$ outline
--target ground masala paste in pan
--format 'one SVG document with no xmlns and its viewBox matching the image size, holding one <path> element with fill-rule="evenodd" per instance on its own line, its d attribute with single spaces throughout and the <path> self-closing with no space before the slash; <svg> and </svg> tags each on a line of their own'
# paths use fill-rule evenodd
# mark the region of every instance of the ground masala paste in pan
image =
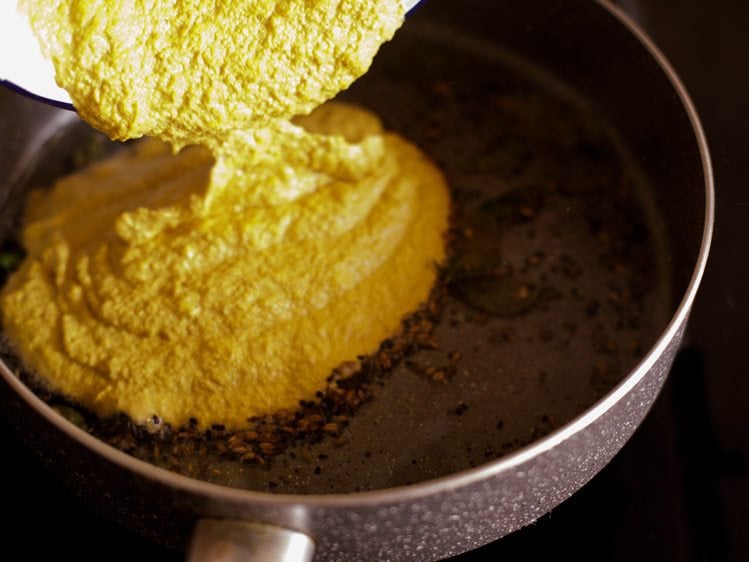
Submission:
<svg viewBox="0 0 749 562">
<path fill-rule="evenodd" d="M 52 388 L 104 416 L 122 411 L 145 425 L 155 416 L 176 426 L 194 418 L 202 425 L 240 426 L 251 416 L 292 408 L 316 394 L 336 367 L 371 351 L 397 330 L 403 317 L 427 299 L 443 257 L 449 209 L 448 192 L 441 174 L 416 147 L 384 129 L 376 116 L 358 107 L 326 101 L 366 71 L 380 45 L 390 39 L 404 18 L 400 0 L 233 1 L 105 0 L 20 0 L 45 53 L 53 59 L 59 84 L 68 90 L 80 115 L 115 140 L 152 136 L 59 181 L 49 190 L 34 192 L 28 201 L 22 240 L 28 256 L 2 291 L 2 316 L 6 337 L 28 367 Z"/>
</svg>

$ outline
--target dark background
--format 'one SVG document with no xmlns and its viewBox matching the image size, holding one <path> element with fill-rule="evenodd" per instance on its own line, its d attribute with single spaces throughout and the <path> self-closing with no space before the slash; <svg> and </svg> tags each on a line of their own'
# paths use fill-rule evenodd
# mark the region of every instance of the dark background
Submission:
<svg viewBox="0 0 749 562">
<path fill-rule="evenodd" d="M 613 462 L 578 494 L 532 526 L 474 552 L 454 559 L 461 562 L 550 558 L 579 561 L 749 561 L 749 429 L 749 381 L 742 361 L 749 324 L 749 124 L 749 0 L 621 0 L 620 4 L 641 22 L 672 62 L 685 83 L 702 118 L 711 147 L 716 178 L 717 205 L 715 237 L 708 269 L 694 309 L 687 340 L 662 394 L 646 421 Z M 5 552 L 20 551 L 27 560 L 69 556 L 79 561 L 182 560 L 182 555 L 168 551 L 134 535 L 90 510 L 49 474 L 20 442 L 5 420 L 0 416 L 0 441 L 3 445 L 1 511 L 10 521 L 3 533 Z"/>
</svg>

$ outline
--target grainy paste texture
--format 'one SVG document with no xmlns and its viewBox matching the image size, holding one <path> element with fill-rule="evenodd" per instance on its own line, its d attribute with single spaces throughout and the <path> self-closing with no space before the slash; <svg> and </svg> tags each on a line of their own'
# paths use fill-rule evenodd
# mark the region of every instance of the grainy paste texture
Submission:
<svg viewBox="0 0 749 562">
<path fill-rule="evenodd" d="M 46 53 L 53 58 L 59 83 L 68 90 L 80 114 L 115 139 L 154 136 L 59 181 L 49 190 L 34 192 L 28 202 L 22 240 L 28 255 L 2 292 L 2 317 L 7 338 L 25 362 L 47 385 L 104 416 L 123 411 L 140 424 L 155 416 L 176 425 L 195 417 L 203 427 L 216 422 L 238 427 L 249 417 L 297 406 L 299 400 L 312 398 L 335 367 L 376 349 L 428 295 L 443 255 L 450 203 L 442 175 L 416 147 L 384 129 L 375 114 L 336 101 L 311 111 L 366 71 L 379 45 L 390 38 L 403 19 L 398 0 L 270 1 L 67 0 L 56 2 L 21 0 Z"/>
</svg>

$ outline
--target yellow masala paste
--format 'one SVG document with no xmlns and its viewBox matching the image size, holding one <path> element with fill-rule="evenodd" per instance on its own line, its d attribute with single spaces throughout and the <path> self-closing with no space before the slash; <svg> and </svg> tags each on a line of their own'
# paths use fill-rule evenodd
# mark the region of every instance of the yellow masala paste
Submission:
<svg viewBox="0 0 749 562">
<path fill-rule="evenodd" d="M 375 115 L 353 106 L 331 101 L 300 118 L 365 71 L 380 44 L 390 38 L 403 18 L 398 0 L 315 1 L 151 1 L 22 0 L 22 4 L 81 115 L 116 139 L 151 135 L 163 140 L 145 139 L 30 196 L 22 235 L 27 257 L 1 293 L 4 333 L 29 368 L 51 387 L 103 415 L 122 411 L 141 424 L 156 416 L 176 425 L 195 417 L 203 426 L 214 422 L 238 427 L 249 417 L 296 406 L 322 388 L 333 368 L 371 351 L 397 330 L 403 317 L 427 298 L 443 255 L 449 203 L 443 176 L 416 147 L 384 129 Z"/>
</svg>

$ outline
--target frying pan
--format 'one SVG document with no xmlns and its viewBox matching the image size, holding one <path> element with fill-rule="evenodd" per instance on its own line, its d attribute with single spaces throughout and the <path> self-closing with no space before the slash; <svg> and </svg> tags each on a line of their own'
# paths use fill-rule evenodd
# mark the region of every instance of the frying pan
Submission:
<svg viewBox="0 0 749 562">
<path fill-rule="evenodd" d="M 685 330 L 687 317 L 705 266 L 712 228 L 713 190 L 709 156 L 698 118 L 681 84 L 661 54 L 621 13 L 607 3 L 589 0 L 512 0 L 460 3 L 430 0 L 409 19 L 394 41 L 383 49 L 370 73 L 343 96 L 379 112 L 387 126 L 414 140 L 442 166 L 453 188 L 455 203 L 454 256 L 442 275 L 449 295 L 435 324 L 436 349 L 421 349 L 372 384 L 376 397 L 352 415 L 342 441 L 329 439 L 295 443 L 265 466 L 210 459 L 190 477 L 125 454 L 74 425 L 38 397 L 17 375 L 23 368 L 9 355 L 1 367 L 0 400 L 21 434 L 70 485 L 100 509 L 147 536 L 181 549 L 192 535 L 191 560 L 351 560 L 438 559 L 470 550 L 530 523 L 570 496 L 606 465 L 636 429 L 660 391 Z M 71 158 L 95 136 L 72 115 L 2 91 L 0 117 L 4 236 L 14 234 L 24 191 L 69 171 Z M 461 357 L 448 381 L 426 376 L 445 356 Z"/>
</svg>

